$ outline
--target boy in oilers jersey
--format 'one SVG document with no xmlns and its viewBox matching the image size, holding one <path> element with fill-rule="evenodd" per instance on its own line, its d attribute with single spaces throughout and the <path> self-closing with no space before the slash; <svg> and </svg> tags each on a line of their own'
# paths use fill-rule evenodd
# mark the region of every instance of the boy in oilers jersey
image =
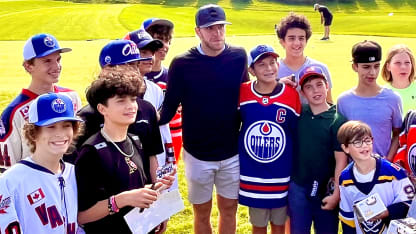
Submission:
<svg viewBox="0 0 416 234">
<path fill-rule="evenodd" d="M 373 138 L 370 127 L 366 124 L 360 121 L 349 121 L 342 125 L 338 132 L 337 137 L 344 152 L 350 155 L 353 160 L 342 172 L 339 179 L 340 193 L 341 197 L 340 206 L 340 218 L 342 222 L 343 233 L 387 233 L 387 226 L 390 220 L 403 218 L 407 215 L 410 204 L 414 196 L 414 187 L 408 178 L 404 169 L 373 153 Z M 385 211 L 368 221 L 359 222 L 357 216 L 354 212 L 353 205 L 376 193 L 378 193 L 387 209 Z"/>
<path fill-rule="evenodd" d="M 341 125 L 346 122 L 346 119 L 336 111 L 336 105 L 328 104 L 327 99 L 329 85 L 324 71 L 320 66 L 314 65 L 310 65 L 300 71 L 299 85 L 301 88 L 301 93 L 306 99 L 309 104 L 302 105 L 302 110 L 298 124 L 296 151 L 294 155 L 294 163 L 292 172 L 288 198 L 289 202 L 289 212 L 291 223 L 291 233 L 296 234 L 310 233 L 311 227 L 313 223 L 315 233 L 338 233 L 339 220 L 338 215 L 339 192 L 338 185 L 338 179 L 341 172 L 347 164 L 347 157 L 342 150 L 337 138 L 337 132 Z"/>
<path fill-rule="evenodd" d="M 239 203 L 249 207 L 250 221 L 252 225 L 253 233 L 267 233 L 267 226 L 270 221 L 272 233 L 284 233 L 287 209 L 287 197 L 291 171 L 291 165 L 296 129 L 301 107 L 299 96 L 295 89 L 277 81 L 278 64 L 277 60 L 278 54 L 274 52 L 273 48 L 267 45 L 259 45 L 251 50 L 248 61 L 249 71 L 257 80 L 243 83 L 240 89 L 239 108 L 242 121 L 242 126 L 239 141 L 240 175 Z"/>
<path fill-rule="evenodd" d="M 59 93 L 64 93 L 71 98 L 75 110 L 81 107 L 81 101 L 78 95 L 75 91 L 65 88 L 57 86 L 62 68 L 61 61 L 61 53 L 70 52 L 71 48 L 61 48 L 56 38 L 51 35 L 42 33 L 33 36 L 26 41 L 23 50 L 23 67 L 31 77 L 31 81 L 28 88 L 22 89 L 22 91 L 8 106 L 1 115 L 0 126 L 0 173 L 25 157 L 30 156 L 29 148 L 23 139 L 22 130 L 23 125 L 27 122 L 28 116 L 28 111 L 30 103 L 40 95 L 50 92 Z"/>
<path fill-rule="evenodd" d="M 398 151 L 393 160 L 394 163 L 397 163 L 405 168 L 408 173 L 409 177 L 412 178 L 414 185 L 416 181 L 416 110 L 409 110 L 404 119 L 403 127 L 403 131 L 401 133 L 399 137 L 399 145 L 400 147 Z"/>
</svg>

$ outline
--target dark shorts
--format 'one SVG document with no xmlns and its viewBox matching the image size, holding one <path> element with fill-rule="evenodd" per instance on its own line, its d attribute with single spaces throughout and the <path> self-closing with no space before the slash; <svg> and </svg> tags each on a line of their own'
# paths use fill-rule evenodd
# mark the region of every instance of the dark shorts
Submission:
<svg viewBox="0 0 416 234">
<path fill-rule="evenodd" d="M 333 17 L 328 17 L 330 18 L 324 18 L 324 26 L 329 26 L 333 23 L 332 22 Z"/>
</svg>

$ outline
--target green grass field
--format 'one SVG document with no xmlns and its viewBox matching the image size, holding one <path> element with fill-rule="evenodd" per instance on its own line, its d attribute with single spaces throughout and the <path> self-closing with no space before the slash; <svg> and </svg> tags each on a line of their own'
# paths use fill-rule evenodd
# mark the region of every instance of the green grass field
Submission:
<svg viewBox="0 0 416 234">
<path fill-rule="evenodd" d="M 166 67 L 174 56 L 197 44 L 198 40 L 194 35 L 194 16 L 197 7 L 210 1 L 204 0 L 172 0 L 164 2 L 153 0 L 143 0 L 141 4 L 83 4 L 59 1 L 10 1 L 0 0 L 0 92 L 0 113 L 19 91 L 29 84 L 30 77 L 22 68 L 22 50 L 25 40 L 33 34 L 45 31 L 56 36 L 63 47 L 71 47 L 73 51 L 62 55 L 63 69 L 59 85 L 75 89 L 81 96 L 85 105 L 84 90 L 99 71 L 98 56 L 101 49 L 110 39 L 123 37 L 128 31 L 138 28 L 142 20 L 151 17 L 170 18 L 175 24 L 175 37 L 165 63 Z M 352 0 L 347 4 L 340 0 L 328 6 L 334 11 L 334 23 L 330 41 L 320 41 L 323 29 L 319 22 L 319 14 L 314 12 L 311 5 L 290 5 L 262 0 L 217 0 L 212 2 L 225 6 L 228 19 L 234 24 L 227 28 L 227 42 L 233 44 L 242 46 L 248 50 L 258 44 L 271 44 L 282 57 L 284 53 L 274 34 L 274 24 L 291 11 L 303 13 L 310 19 L 314 32 L 305 53 L 309 56 L 327 64 L 332 74 L 334 100 L 343 91 L 353 87 L 356 82 L 356 75 L 351 68 L 351 48 L 354 43 L 367 39 L 377 40 L 384 47 L 383 55 L 394 44 L 403 43 L 409 45 L 412 50 L 416 52 L 416 0 L 379 0 L 357 1 Z M 171 219 L 167 233 L 190 233 L 192 229 L 192 209 L 186 198 L 187 193 L 183 170 L 179 170 L 179 179 L 181 190 L 186 206 L 185 210 Z M 246 207 L 239 207 L 238 216 L 238 233 L 249 233 L 248 213 Z M 213 208 L 212 224 L 216 227 L 218 212 Z M 183 169 L 182 161 L 178 168 Z M 387 16 L 393 11 L 393 16 Z"/>
</svg>

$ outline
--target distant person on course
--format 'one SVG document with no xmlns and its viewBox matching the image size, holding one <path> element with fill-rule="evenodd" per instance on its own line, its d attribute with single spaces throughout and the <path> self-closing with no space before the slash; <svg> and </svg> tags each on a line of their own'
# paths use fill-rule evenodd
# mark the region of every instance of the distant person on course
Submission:
<svg viewBox="0 0 416 234">
<path fill-rule="evenodd" d="M 59 93 L 65 93 L 72 100 L 75 112 L 81 105 L 81 101 L 78 95 L 75 91 L 62 87 L 56 86 L 62 69 L 61 62 L 61 53 L 70 52 L 71 48 L 61 48 L 56 40 L 52 35 L 46 34 L 37 34 L 28 39 L 25 44 L 23 50 L 23 67 L 31 75 L 31 81 L 28 88 L 22 90 L 20 94 L 11 102 L 3 112 L 1 116 L 0 127 L 0 173 L 22 159 L 30 155 L 29 148 L 23 138 L 22 129 L 28 118 L 28 111 L 30 103 L 40 95 L 50 92 Z"/>
<path fill-rule="evenodd" d="M 219 215 L 219 233 L 235 233 L 236 227 L 236 215 L 238 199 L 239 181 L 238 137 L 240 125 L 238 110 L 239 92 L 240 84 L 248 80 L 247 65 L 247 57 L 243 48 L 225 44 L 225 24 L 230 24 L 226 19 L 224 11 L 219 5 L 210 4 L 201 7 L 196 14 L 196 24 L 195 31 L 200 40 L 200 44 L 173 59 L 169 68 L 167 88 L 161 114 L 160 125 L 168 123 L 176 113 L 178 106 L 182 103 L 183 148 L 183 156 L 188 188 L 188 199 L 193 204 L 194 216 L 194 233 L 212 233 L 210 218 L 212 206 L 212 195 L 214 183 L 216 187 Z"/>
<path fill-rule="evenodd" d="M 325 28 L 324 37 L 320 39 L 322 40 L 329 40 L 330 27 L 332 23 L 333 16 L 329 9 L 325 6 L 324 5 L 320 5 L 316 3 L 315 5 L 314 3 L 314 10 L 317 11 L 317 9 L 320 13 L 321 17 L 321 24 L 324 24 L 324 30 Z"/>
</svg>

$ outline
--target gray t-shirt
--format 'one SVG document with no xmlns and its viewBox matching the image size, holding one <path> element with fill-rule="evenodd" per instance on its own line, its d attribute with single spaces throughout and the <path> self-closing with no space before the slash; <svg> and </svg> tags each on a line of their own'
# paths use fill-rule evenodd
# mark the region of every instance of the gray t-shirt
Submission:
<svg viewBox="0 0 416 234">
<path fill-rule="evenodd" d="M 373 146 L 373 151 L 381 156 L 386 157 L 389 151 L 391 143 L 392 128 L 400 128 L 402 124 L 402 102 L 400 96 L 395 92 L 387 88 L 383 88 L 381 92 L 377 95 L 372 97 L 363 97 L 355 95 L 352 89 L 344 92 L 338 97 L 337 105 L 338 111 L 349 120 L 359 120 L 368 124 L 371 128 L 374 141 Z"/>
<path fill-rule="evenodd" d="M 311 65 L 315 65 L 319 66 L 323 70 L 328 81 L 329 87 L 332 88 L 332 85 L 331 76 L 327 66 L 325 64 L 313 59 L 306 57 L 305 63 L 297 70 L 293 70 L 288 67 L 283 61 L 283 59 L 279 60 L 279 65 L 278 78 L 289 76 L 292 74 L 295 74 L 295 78 L 297 83 L 299 82 L 299 75 L 300 71 L 304 69 L 306 67 Z M 300 86 L 298 86 L 297 89 L 300 95 L 301 100 L 302 104 L 306 104 L 308 103 L 305 97 L 302 97 L 304 96 L 300 94 Z"/>
</svg>

